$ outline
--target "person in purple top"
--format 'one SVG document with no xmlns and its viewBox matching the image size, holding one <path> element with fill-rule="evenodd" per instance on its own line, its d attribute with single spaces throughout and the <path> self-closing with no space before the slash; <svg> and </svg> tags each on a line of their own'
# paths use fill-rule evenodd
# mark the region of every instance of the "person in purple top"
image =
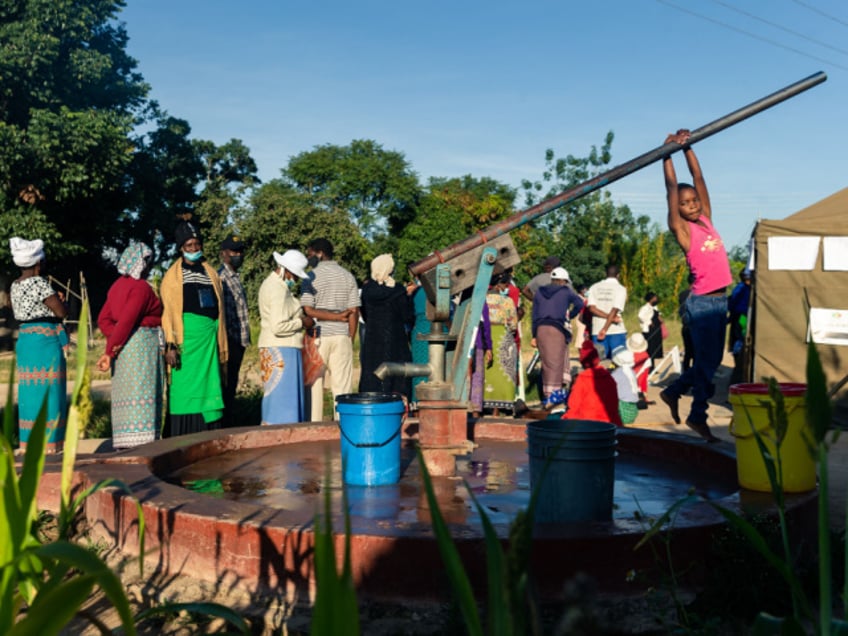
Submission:
<svg viewBox="0 0 848 636">
<path fill-rule="evenodd" d="M 493 365 L 493 357 L 491 327 L 488 305 L 484 303 L 481 318 L 476 334 L 474 354 L 469 370 L 471 376 L 469 400 L 474 418 L 479 418 L 483 412 L 483 403 L 485 379 L 485 369 Z"/>
<path fill-rule="evenodd" d="M 663 165 L 668 207 L 668 225 L 685 255 L 694 280 L 684 306 L 685 320 L 689 327 L 694 348 L 694 364 L 660 394 L 660 398 L 668 405 L 675 423 L 680 423 L 678 404 L 681 395 L 691 388 L 693 400 L 686 424 L 707 441 L 718 441 L 709 428 L 707 421 L 708 400 L 714 393 L 713 377 L 719 366 L 723 355 L 727 312 L 727 287 L 732 281 L 727 254 L 722 239 L 712 224 L 712 213 L 708 191 L 697 157 L 688 143 L 690 134 L 686 129 L 667 136 L 665 143 L 681 144 L 694 185 L 677 182 L 674 166 L 670 156 L 664 158 Z"/>
<path fill-rule="evenodd" d="M 563 387 L 564 372 L 570 375 L 570 359 L 568 352 L 571 339 L 571 319 L 581 311 L 585 302 L 569 285 L 569 274 L 563 267 L 557 267 L 551 273 L 552 283 L 541 287 L 534 295 L 532 309 L 532 345 L 538 348 L 542 364 L 542 379 L 543 405 L 547 410 L 565 402 L 566 396 Z"/>
</svg>

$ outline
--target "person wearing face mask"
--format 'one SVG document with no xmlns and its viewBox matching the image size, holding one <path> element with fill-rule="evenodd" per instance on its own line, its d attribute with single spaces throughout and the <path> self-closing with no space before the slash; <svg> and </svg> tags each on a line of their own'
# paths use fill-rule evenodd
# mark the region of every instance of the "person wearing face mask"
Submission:
<svg viewBox="0 0 848 636">
<path fill-rule="evenodd" d="M 188 221 L 182 221 L 175 231 L 175 237 L 180 256 L 166 272 L 159 287 L 164 309 L 162 324 L 166 346 L 165 359 L 170 371 L 169 415 L 170 419 L 169 436 L 176 436 L 220 427 L 224 406 L 222 391 L 222 379 L 226 383 L 226 365 L 228 354 L 222 284 L 216 272 L 203 258 L 202 238 L 195 226 Z"/>
<path fill-rule="evenodd" d="M 293 291 L 299 279 L 306 279 L 307 258 L 298 250 L 289 250 L 282 254 L 274 252 L 275 269 L 263 282 L 259 290 L 258 301 L 261 323 L 261 329 L 258 341 L 261 371 L 264 387 L 262 406 L 262 424 L 287 424 L 305 421 L 306 415 L 302 359 L 303 331 L 314 326 L 314 320 L 306 315 Z"/>
<path fill-rule="evenodd" d="M 63 349 L 69 342 L 63 323 L 67 310 L 47 278 L 44 244 L 41 239 L 28 240 L 13 236 L 8 243 L 15 265 L 20 268 L 21 276 L 11 284 L 10 297 L 14 317 L 20 323 L 16 351 L 18 390 L 18 413 L 20 448 L 26 447 L 34 423 L 38 417 L 43 405 L 46 406 L 47 426 L 46 453 L 62 451 L 66 425 L 66 362 Z"/>
<path fill-rule="evenodd" d="M 165 382 L 163 357 L 160 348 L 162 304 L 146 279 L 150 271 L 153 254 L 151 249 L 143 243 L 132 243 L 123 251 L 117 266 L 120 276 L 111 287 L 97 319 L 98 326 L 107 339 L 105 351 L 96 364 L 102 373 L 112 370 L 111 401 L 112 444 L 115 449 L 132 447 L 157 440 L 162 420 Z"/>
<path fill-rule="evenodd" d="M 238 425 L 234 419 L 233 408 L 240 370 L 245 351 L 250 343 L 250 330 L 247 300 L 245 290 L 239 276 L 238 271 L 242 263 L 245 244 L 241 237 L 235 234 L 231 234 L 222 242 L 220 254 L 221 264 L 217 272 L 221 280 L 224 300 L 224 311 L 228 344 L 227 383 L 223 388 L 224 408 L 224 426 Z"/>
</svg>

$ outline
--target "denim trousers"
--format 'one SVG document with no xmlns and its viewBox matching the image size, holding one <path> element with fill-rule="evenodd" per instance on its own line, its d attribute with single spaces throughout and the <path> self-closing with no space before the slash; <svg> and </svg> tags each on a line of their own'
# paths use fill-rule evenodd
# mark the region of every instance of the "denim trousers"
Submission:
<svg viewBox="0 0 848 636">
<path fill-rule="evenodd" d="M 721 363 L 723 357 L 727 319 L 727 296 L 709 296 L 690 294 L 685 303 L 684 312 L 691 336 L 694 352 L 693 364 L 672 384 L 666 389 L 667 393 L 678 398 L 691 388 L 693 399 L 688 421 L 698 424 L 706 423 L 708 402 L 714 393 L 713 377 Z"/>
</svg>

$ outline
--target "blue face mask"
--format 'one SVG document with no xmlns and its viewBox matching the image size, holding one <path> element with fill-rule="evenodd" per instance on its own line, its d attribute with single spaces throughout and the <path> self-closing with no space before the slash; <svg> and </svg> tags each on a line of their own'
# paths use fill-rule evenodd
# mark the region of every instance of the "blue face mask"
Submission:
<svg viewBox="0 0 848 636">
<path fill-rule="evenodd" d="M 499 291 L 500 296 L 505 297 L 509 296 L 507 288 Z"/>
<path fill-rule="evenodd" d="M 203 256 L 202 250 L 199 250 L 195 252 L 184 252 L 183 254 L 184 258 L 190 262 L 194 263 L 199 261 Z"/>
<path fill-rule="evenodd" d="M 289 290 L 294 290 L 294 289 L 296 285 L 296 280 L 294 279 L 286 279 L 285 282 Z"/>
</svg>

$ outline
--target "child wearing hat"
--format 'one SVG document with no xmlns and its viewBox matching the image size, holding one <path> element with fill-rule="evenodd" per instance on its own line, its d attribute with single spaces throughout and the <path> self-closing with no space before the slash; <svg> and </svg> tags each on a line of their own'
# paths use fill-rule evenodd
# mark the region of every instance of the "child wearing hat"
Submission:
<svg viewBox="0 0 848 636">
<path fill-rule="evenodd" d="M 613 350 L 612 361 L 616 367 L 611 374 L 616 383 L 618 395 L 618 405 L 622 423 L 626 425 L 634 422 L 637 416 L 639 395 L 636 377 L 633 371 L 634 359 L 633 353 L 624 346 L 620 346 Z"/>
</svg>

